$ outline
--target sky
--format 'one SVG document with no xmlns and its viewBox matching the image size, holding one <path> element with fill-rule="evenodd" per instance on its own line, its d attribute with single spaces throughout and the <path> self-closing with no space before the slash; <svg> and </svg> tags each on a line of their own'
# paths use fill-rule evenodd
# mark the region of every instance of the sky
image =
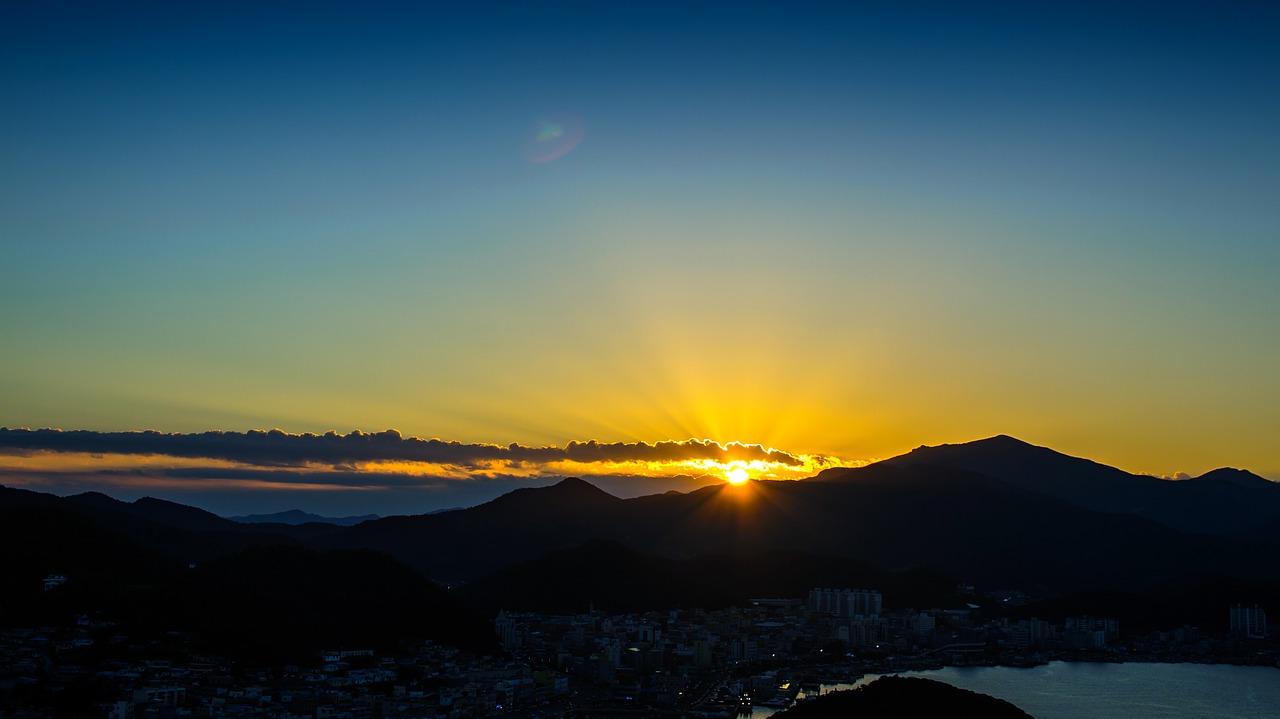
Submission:
<svg viewBox="0 0 1280 719">
<path fill-rule="evenodd" d="M 43 442 L 9 431 L 0 445 L 0 484 L 67 493 L 101 488 L 122 497 L 165 496 L 226 513 L 288 510 L 392 514 L 458 506 L 567 474 L 605 478 L 622 495 L 719 482 L 734 461 L 758 477 L 797 477 L 901 454 L 915 447 L 1005 434 L 1133 471 L 1167 476 L 1235 465 L 1280 480 L 1280 92 L 1280 12 L 1257 2 L 492 3 L 5 3 L 0 21 L 0 427 L 89 433 L 125 446 Z M 128 431 L 181 435 L 324 437 L 397 436 L 475 447 L 482 458 L 378 456 L 270 459 L 138 449 Z M 550 451 L 592 442 L 615 449 L 590 459 Z"/>
</svg>

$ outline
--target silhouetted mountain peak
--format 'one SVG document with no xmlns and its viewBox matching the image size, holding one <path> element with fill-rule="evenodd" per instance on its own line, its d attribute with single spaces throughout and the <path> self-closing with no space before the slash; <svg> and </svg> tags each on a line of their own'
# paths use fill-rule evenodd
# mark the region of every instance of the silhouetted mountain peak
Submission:
<svg viewBox="0 0 1280 719">
<path fill-rule="evenodd" d="M 78 502 L 91 503 L 107 503 L 115 505 L 126 503 L 113 498 L 101 492 L 93 491 L 88 491 L 67 496 L 66 499 Z"/>
<path fill-rule="evenodd" d="M 894 460 L 910 457 L 927 457 L 941 453 L 953 454 L 961 452 L 972 455 L 980 455 L 989 453 L 1035 455 L 1054 455 L 1065 456 L 1051 449 L 1031 444 L 1008 435 L 1001 434 L 991 437 L 958 444 L 923 445 Z"/>
<path fill-rule="evenodd" d="M 1000 434 L 991 437 L 971 442 L 968 444 L 983 446 L 991 446 L 1005 448 L 1024 448 L 1045 449 L 1006 434 Z"/>
<path fill-rule="evenodd" d="M 1006 479 L 1010 473 L 1028 477 L 1038 477 L 1041 481 L 1063 473 L 1071 475 L 1102 474 L 1115 478 L 1133 476 L 1118 469 L 1089 460 L 1068 455 L 1046 447 L 1034 445 L 1007 435 L 996 436 L 966 443 L 919 447 L 904 455 L 885 460 L 884 464 L 903 466 L 918 464 L 931 464 L 961 468 Z"/>
<path fill-rule="evenodd" d="M 928 466 L 961 469 L 995 478 L 1022 489 L 1059 498 L 1095 511 L 1136 515 L 1185 531 L 1235 536 L 1255 530 L 1280 514 L 1280 494 L 1269 490 L 1279 485 L 1241 470 L 1219 469 L 1195 480 L 1179 482 L 1130 473 L 1091 460 L 1075 457 L 1002 435 L 964 444 L 923 447 L 881 463 L 905 468 Z M 1254 498 L 1255 492 L 1241 492 L 1241 488 L 1265 491 Z"/>
<path fill-rule="evenodd" d="M 191 515 L 207 516 L 219 520 L 223 519 L 216 515 L 200 508 L 148 496 L 144 496 L 131 503 L 135 507 L 152 511 L 167 511 Z"/>
<path fill-rule="evenodd" d="M 549 496 L 576 501 L 601 502 L 613 503 L 623 501 L 618 498 L 584 480 L 574 477 L 566 477 L 555 485 L 531 491 L 544 493 Z"/>
<path fill-rule="evenodd" d="M 89 491 L 67 496 L 61 499 L 63 503 L 80 511 L 89 512 L 119 512 L 130 513 L 133 509 L 130 503 L 119 500 L 97 491 Z"/>
<path fill-rule="evenodd" d="M 1001 472 L 990 472 L 994 464 L 1007 469 L 1015 468 L 1020 471 L 1047 461 L 1059 460 L 1094 465 L 1088 460 L 1079 459 L 1002 434 L 987 438 L 959 444 L 921 445 L 907 453 L 859 468 L 837 467 L 821 471 L 814 479 L 826 481 L 869 477 L 872 473 L 882 478 L 889 467 L 906 467 L 916 465 L 932 465 L 958 468 L 977 473 L 989 473 L 1001 479 Z"/>
<path fill-rule="evenodd" d="M 592 484 L 580 478 L 574 477 L 565 477 L 559 482 L 549 488 L 558 491 L 572 491 L 579 492 L 583 491 L 596 492 L 603 494 L 607 494 Z"/>
<path fill-rule="evenodd" d="M 0 508 L 36 506 L 54 506 L 60 503 L 60 499 L 54 495 L 23 489 L 0 485 Z"/>
<path fill-rule="evenodd" d="M 202 509 L 151 497 L 144 497 L 132 502 L 124 502 L 97 492 L 86 492 L 64 498 L 64 505 L 87 514 L 111 526 L 122 526 L 131 522 L 145 522 L 187 531 L 216 531 L 234 527 L 235 524 Z"/>
<path fill-rule="evenodd" d="M 1274 482 L 1265 478 L 1242 469 L 1224 467 L 1210 471 L 1193 479 L 1197 482 L 1208 481 L 1220 481 L 1251 488 L 1271 488 L 1280 487 L 1280 483 Z"/>
<path fill-rule="evenodd" d="M 612 505 L 624 501 L 579 478 L 568 477 L 551 486 L 523 488 L 512 491 L 476 508 L 503 509 L 519 508 L 542 511 L 551 510 L 568 511 L 585 510 Z"/>
</svg>

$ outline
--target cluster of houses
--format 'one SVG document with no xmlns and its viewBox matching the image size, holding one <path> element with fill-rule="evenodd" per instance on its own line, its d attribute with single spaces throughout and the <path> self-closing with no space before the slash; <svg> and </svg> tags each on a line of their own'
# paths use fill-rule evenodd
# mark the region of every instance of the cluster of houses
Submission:
<svg viewBox="0 0 1280 719">
<path fill-rule="evenodd" d="M 594 611 L 554 614 L 500 612 L 493 627 L 508 654 L 478 658 L 431 642 L 405 646 L 392 657 L 357 647 L 322 652 L 311 665 L 249 669 L 222 658 L 189 654 L 179 634 L 143 645 L 115 633 L 115 624 L 83 617 L 72 626 L 0 630 L 0 719 L 13 719 L 67 713 L 113 719 L 163 718 L 184 716 L 289 719 L 374 719 L 512 717 L 734 716 L 751 705 L 783 700 L 805 682 L 842 683 L 862 675 L 958 664 L 1031 664 L 1056 659 L 1276 663 L 1277 646 L 1266 638 L 1265 616 L 1257 606 L 1232 608 L 1232 635 L 1206 636 L 1190 625 L 1142 636 L 1123 637 L 1117 619 L 1077 615 L 1060 622 L 992 616 L 976 608 L 885 611 L 880 593 L 873 590 L 816 588 L 804 599 L 759 599 L 744 607 L 621 614 Z"/>
<path fill-rule="evenodd" d="M 534 669 L 509 657 L 471 657 L 456 650 L 429 642 L 406 648 L 395 656 L 379 656 L 367 649 L 346 649 L 323 652 L 312 666 L 286 666 L 269 669 L 246 669 L 223 657 L 192 655 L 179 659 L 98 659 L 110 655 L 170 654 L 172 647 L 131 645 L 126 637 L 107 637 L 108 652 L 86 636 L 103 634 L 85 618 L 74 628 L 23 628 L 0 631 L 0 717 L 12 719 L 66 714 L 114 719 L 213 717 L 290 719 L 344 719 L 478 717 L 503 714 L 503 706 L 549 704 L 551 698 L 568 690 L 568 677 Z"/>
</svg>

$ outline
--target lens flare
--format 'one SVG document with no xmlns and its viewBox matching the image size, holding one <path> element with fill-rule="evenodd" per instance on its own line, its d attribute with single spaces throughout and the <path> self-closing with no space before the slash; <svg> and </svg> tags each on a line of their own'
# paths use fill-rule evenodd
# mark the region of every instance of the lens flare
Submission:
<svg viewBox="0 0 1280 719">
<path fill-rule="evenodd" d="M 584 136 L 584 124 L 579 118 L 569 115 L 552 115 L 541 118 L 528 132 L 524 144 L 524 156 L 531 163 L 542 164 L 554 161 L 566 155 L 580 143 Z"/>
</svg>

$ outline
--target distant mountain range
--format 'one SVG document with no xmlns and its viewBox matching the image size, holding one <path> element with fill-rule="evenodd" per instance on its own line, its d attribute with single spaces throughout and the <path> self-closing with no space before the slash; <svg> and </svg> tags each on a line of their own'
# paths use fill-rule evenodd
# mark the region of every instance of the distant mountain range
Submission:
<svg viewBox="0 0 1280 719">
<path fill-rule="evenodd" d="M 232 521 L 192 507 L 146 498 L 128 504 L 94 492 L 62 498 L 18 489 L 0 488 L 0 512 L 59 511 L 178 563 L 202 563 L 259 546 L 280 545 L 308 551 L 374 550 L 388 554 L 478 606 L 539 609 L 601 607 L 653 608 L 742 602 L 749 596 L 800 596 L 809 586 L 883 586 L 888 604 L 937 605 L 959 581 L 987 588 L 1033 588 L 1042 596 L 1088 592 L 1130 597 L 1180 594 L 1169 587 L 1234 587 L 1237 594 L 1280 590 L 1280 484 L 1240 470 L 1220 469 L 1191 480 L 1173 481 L 1138 475 L 1001 436 L 965 444 L 927 447 L 864 468 L 829 470 L 804 481 L 761 481 L 622 499 L 572 477 L 550 487 L 520 489 L 475 507 L 432 514 L 369 519 L 350 526 L 298 512 Z M 52 564 L 31 572 L 61 570 Z"/>
<path fill-rule="evenodd" d="M 714 485 L 689 493 L 672 493 L 620 500 L 581 480 L 567 479 L 552 487 L 518 490 L 486 504 L 440 515 L 385 518 L 315 539 L 316 545 L 347 548 L 370 547 L 389 552 L 427 574 L 455 585 L 509 565 L 604 538 L 651 556 L 685 559 L 714 554 L 744 556 L 779 550 L 852 559 L 887 569 L 932 568 L 974 581 L 1011 586 L 1042 585 L 1056 590 L 1143 586 L 1188 573 L 1215 572 L 1245 578 L 1271 578 L 1280 573 L 1269 558 L 1280 539 L 1271 529 L 1280 518 L 1280 484 L 1219 471 L 1191 481 L 1173 481 L 1132 474 L 1002 436 L 967 444 L 925 448 L 863 468 L 832 470 L 805 481 L 756 481 L 744 486 Z"/>
<path fill-rule="evenodd" d="M 343 526 L 353 526 L 362 522 L 380 519 L 380 515 L 372 514 L 342 517 L 326 517 L 309 513 L 296 509 L 269 514 L 256 514 L 241 516 L 228 517 L 229 520 L 241 523 L 257 524 L 266 523 L 277 523 L 295 526 L 310 523 L 322 523 Z"/>
</svg>

